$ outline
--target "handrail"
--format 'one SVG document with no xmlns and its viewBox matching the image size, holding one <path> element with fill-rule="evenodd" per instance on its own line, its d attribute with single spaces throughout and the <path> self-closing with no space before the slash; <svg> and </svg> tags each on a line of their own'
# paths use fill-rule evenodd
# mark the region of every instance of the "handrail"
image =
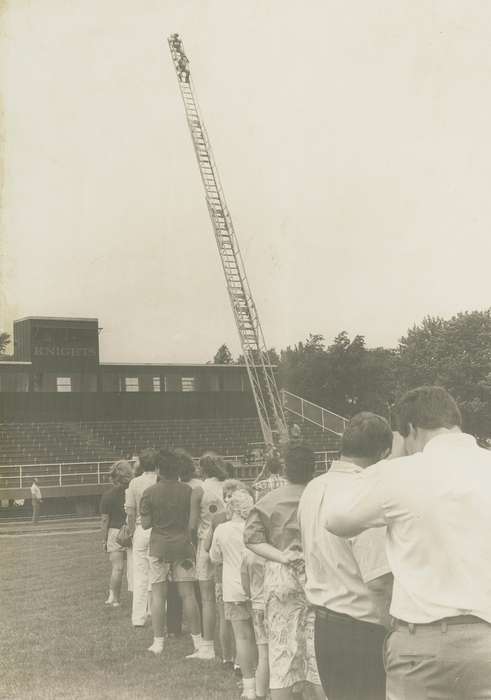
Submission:
<svg viewBox="0 0 491 700">
<path fill-rule="evenodd" d="M 336 413 L 305 399 L 282 388 L 281 392 L 284 408 L 293 414 L 318 426 L 324 431 L 328 431 L 338 436 L 342 435 L 346 427 L 348 420 Z"/>
</svg>

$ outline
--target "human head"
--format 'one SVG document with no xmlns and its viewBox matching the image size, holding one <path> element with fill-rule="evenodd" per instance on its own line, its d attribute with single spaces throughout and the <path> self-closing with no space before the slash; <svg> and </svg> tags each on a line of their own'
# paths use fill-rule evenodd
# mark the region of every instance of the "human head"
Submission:
<svg viewBox="0 0 491 700">
<path fill-rule="evenodd" d="M 206 478 L 216 478 L 220 481 L 224 481 L 228 476 L 224 461 L 222 457 L 215 453 L 210 451 L 203 454 L 199 462 L 201 474 Z"/>
<path fill-rule="evenodd" d="M 180 460 L 174 451 L 164 449 L 159 452 L 158 467 L 160 477 L 167 480 L 178 480 L 180 469 Z"/>
<path fill-rule="evenodd" d="M 133 470 L 132 466 L 130 462 L 126 460 L 119 460 L 113 464 L 110 470 L 109 475 L 114 484 L 127 486 L 133 477 Z"/>
<path fill-rule="evenodd" d="M 196 477 L 196 471 L 194 462 L 192 456 L 183 449 L 179 448 L 175 450 L 175 455 L 179 463 L 179 477 L 181 482 L 188 482 L 192 479 Z"/>
<path fill-rule="evenodd" d="M 305 484 L 312 479 L 315 469 L 315 457 L 313 452 L 307 445 L 301 445 L 289 446 L 286 450 L 284 459 L 285 461 L 285 476 L 291 483 L 298 484 Z"/>
<path fill-rule="evenodd" d="M 278 474 L 282 471 L 283 465 L 279 454 L 277 450 L 274 450 L 267 454 L 265 461 L 266 467 L 270 474 Z"/>
<path fill-rule="evenodd" d="M 226 503 L 234 493 L 240 490 L 244 491 L 252 495 L 250 487 L 246 484 L 237 479 L 226 479 L 223 483 L 223 499 Z"/>
<path fill-rule="evenodd" d="M 396 409 L 399 431 L 404 439 L 406 451 L 409 455 L 422 451 L 424 447 L 435 434 L 451 431 L 460 431 L 462 424 L 462 419 L 460 411 L 454 399 L 442 386 L 422 386 L 409 391 L 401 398 Z"/>
<path fill-rule="evenodd" d="M 155 471 L 158 467 L 159 457 L 159 451 L 154 448 L 147 448 L 142 450 L 139 456 L 140 460 L 140 465 L 144 473 L 145 472 L 151 472 Z"/>
<path fill-rule="evenodd" d="M 360 412 L 351 418 L 343 434 L 341 446 L 341 458 L 353 461 L 360 466 L 365 467 L 375 463 L 388 456 L 392 447 L 393 434 L 389 424 L 386 419 L 371 412 Z"/>
<path fill-rule="evenodd" d="M 254 504 L 254 501 L 251 495 L 245 490 L 236 490 L 227 502 L 226 507 L 227 515 L 229 519 L 236 515 L 245 520 L 248 516 Z"/>
<path fill-rule="evenodd" d="M 37 478 L 33 477 L 32 480 L 32 484 L 37 484 L 38 482 Z"/>
</svg>

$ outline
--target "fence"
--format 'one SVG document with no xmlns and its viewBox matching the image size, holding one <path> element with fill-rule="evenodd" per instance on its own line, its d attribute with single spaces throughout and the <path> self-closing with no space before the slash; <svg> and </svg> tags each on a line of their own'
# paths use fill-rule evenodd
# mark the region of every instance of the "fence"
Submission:
<svg viewBox="0 0 491 700">
<path fill-rule="evenodd" d="M 283 407 L 291 413 L 320 427 L 325 431 L 330 431 L 338 436 L 342 435 L 348 422 L 346 418 L 302 398 L 285 390 L 282 390 Z"/>
<path fill-rule="evenodd" d="M 62 488 L 77 485 L 91 485 L 98 486 L 109 483 L 109 472 L 113 461 L 101 461 L 97 462 L 83 462 L 11 465 L 0 466 L 0 489 L 29 489 L 35 477 L 40 488 L 47 487 L 56 487 Z M 262 459 L 252 463 L 246 463 L 243 455 L 226 455 L 223 459 L 234 467 L 234 477 L 247 480 L 255 479 L 262 468 L 263 464 Z M 336 451 L 315 452 L 317 473 L 327 471 L 332 461 L 338 455 Z M 199 460 L 195 458 L 195 463 Z"/>
</svg>

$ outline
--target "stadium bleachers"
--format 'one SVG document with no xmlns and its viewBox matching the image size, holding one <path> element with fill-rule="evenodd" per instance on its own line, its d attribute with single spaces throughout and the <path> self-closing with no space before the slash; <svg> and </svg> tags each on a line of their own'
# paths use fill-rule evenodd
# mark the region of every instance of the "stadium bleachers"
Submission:
<svg viewBox="0 0 491 700">
<path fill-rule="evenodd" d="M 250 444 L 260 442 L 262 438 L 258 420 L 254 418 L 214 419 L 124 420 L 119 421 L 12 423 L 0 423 L 0 464 L 32 464 L 113 460 L 130 453 L 134 453 L 148 446 L 163 447 L 183 447 L 196 457 L 209 448 L 225 455 L 240 455 L 246 453 Z M 305 442 L 316 451 L 337 450 L 340 440 L 332 433 L 322 432 L 317 426 L 305 421 L 302 426 Z"/>
</svg>

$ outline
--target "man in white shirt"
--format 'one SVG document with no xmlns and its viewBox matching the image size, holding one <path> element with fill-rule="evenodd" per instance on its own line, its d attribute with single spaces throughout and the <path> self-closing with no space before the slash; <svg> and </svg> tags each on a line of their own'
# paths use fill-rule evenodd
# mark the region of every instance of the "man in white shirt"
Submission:
<svg viewBox="0 0 491 700">
<path fill-rule="evenodd" d="M 151 529 L 144 530 L 141 525 L 140 506 L 141 499 L 145 490 L 157 482 L 158 451 L 152 448 L 147 448 L 140 453 L 140 463 L 143 473 L 139 476 L 132 479 L 125 493 L 125 508 L 128 518 L 128 525 L 133 534 L 132 550 L 133 580 L 132 623 L 134 627 L 144 627 L 147 617 L 148 600 L 151 589 L 149 578 L 149 544 Z"/>
<path fill-rule="evenodd" d="M 31 487 L 30 487 L 32 502 L 32 524 L 38 524 L 40 515 L 40 505 L 42 502 L 42 494 L 40 489 L 37 484 L 37 479 L 33 478 Z"/>
<path fill-rule="evenodd" d="M 316 611 L 315 634 L 316 659 L 324 691 L 329 700 L 385 700 L 385 673 L 383 665 L 383 646 L 386 630 L 392 585 L 392 578 L 385 551 L 385 529 L 371 529 L 350 539 L 344 539 L 330 533 L 322 526 L 324 507 L 331 497 L 331 488 L 338 481 L 369 468 L 389 454 L 392 446 L 392 431 L 386 420 L 372 413 L 362 412 L 352 418 L 343 435 L 340 460 L 333 463 L 328 473 L 314 479 L 305 487 L 298 511 L 306 569 L 306 596 Z"/>
<path fill-rule="evenodd" d="M 461 414 L 453 398 L 441 387 L 421 387 L 408 392 L 398 406 L 399 427 L 407 456 L 389 461 L 385 460 L 362 472 L 350 475 L 333 486 L 323 514 L 324 525 L 333 533 L 340 536 L 353 536 L 368 528 L 387 526 L 387 556 L 395 578 L 391 610 L 394 628 L 386 642 L 387 700 L 441 698 L 447 700 L 475 700 L 491 696 L 491 453 L 477 446 L 474 438 L 461 432 Z"/>
</svg>

